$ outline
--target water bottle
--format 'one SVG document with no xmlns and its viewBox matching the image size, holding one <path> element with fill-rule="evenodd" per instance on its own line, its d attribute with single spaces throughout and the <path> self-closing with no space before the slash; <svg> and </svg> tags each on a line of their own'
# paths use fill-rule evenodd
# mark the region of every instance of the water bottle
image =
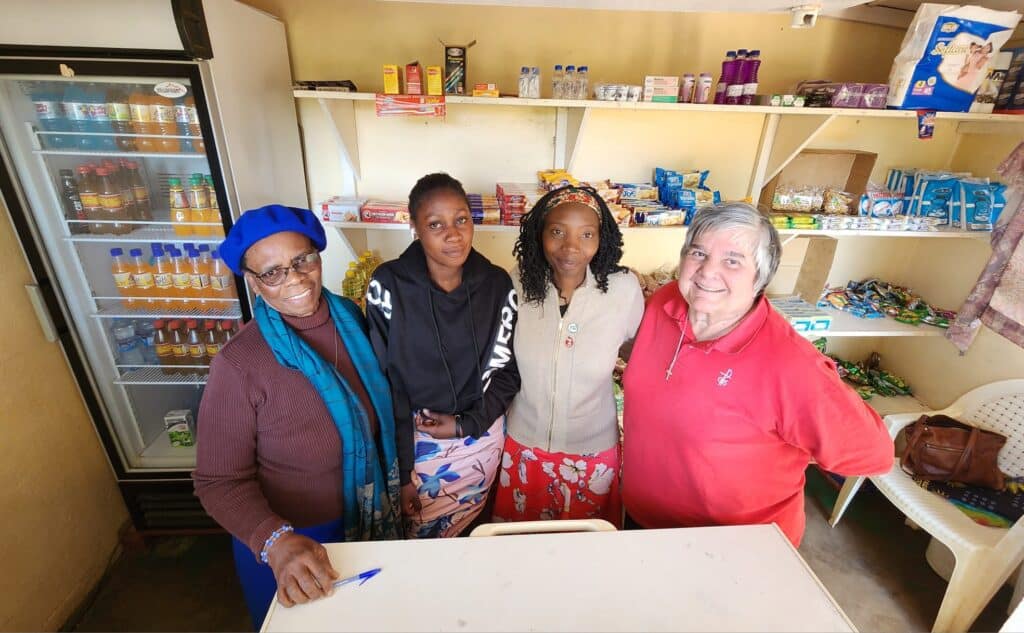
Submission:
<svg viewBox="0 0 1024 633">
<path fill-rule="evenodd" d="M 565 73 L 563 81 L 563 99 L 572 100 L 576 98 L 576 74 L 574 65 L 567 65 L 565 69 Z"/>
<path fill-rule="evenodd" d="M 139 337 L 136 334 L 134 324 L 130 321 L 119 320 L 114 321 L 111 329 L 117 348 L 118 363 L 122 365 L 141 365 L 145 364 Z"/>
<path fill-rule="evenodd" d="M 541 79 L 540 75 L 540 71 L 538 67 L 533 67 L 530 69 L 529 88 L 529 96 L 536 99 L 540 99 L 540 83 Z"/>
<path fill-rule="evenodd" d="M 155 347 L 155 328 L 153 322 L 148 320 L 137 320 L 135 323 L 135 331 L 141 343 L 141 351 L 145 364 L 155 365 L 159 364 Z"/>
<path fill-rule="evenodd" d="M 589 98 L 588 75 L 588 66 L 580 66 L 577 74 L 575 96 L 576 99 L 581 99 L 585 100 Z"/>
<path fill-rule="evenodd" d="M 70 132 L 83 133 L 92 132 L 90 116 L 90 105 L 84 89 L 78 83 L 69 83 L 63 94 L 64 110 Z M 70 146 L 79 151 L 95 151 L 98 147 L 97 137 L 87 136 L 74 136 Z"/>
<path fill-rule="evenodd" d="M 522 66 L 520 72 L 518 83 L 518 98 L 530 98 L 529 81 L 529 68 L 525 66 Z"/>
<path fill-rule="evenodd" d="M 107 109 L 106 93 L 96 84 L 89 84 L 86 93 L 89 106 L 89 121 L 92 132 L 106 134 L 105 136 L 95 137 L 98 149 L 105 151 L 118 151 L 118 147 L 113 137 L 114 130 Z"/>
<path fill-rule="evenodd" d="M 562 65 L 554 65 L 554 70 L 552 78 L 552 99 L 563 99 L 563 89 L 564 73 Z"/>
<path fill-rule="evenodd" d="M 41 130 L 49 132 L 68 132 L 68 125 L 56 86 L 50 83 L 38 82 L 33 85 L 31 96 Z M 55 134 L 42 136 L 42 142 L 45 149 L 58 149 L 67 147 L 70 140 L 69 137 Z"/>
</svg>

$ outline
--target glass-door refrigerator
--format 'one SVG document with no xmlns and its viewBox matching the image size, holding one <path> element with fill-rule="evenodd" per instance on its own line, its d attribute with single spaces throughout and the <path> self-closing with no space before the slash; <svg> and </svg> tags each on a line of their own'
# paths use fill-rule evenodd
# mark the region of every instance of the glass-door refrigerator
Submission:
<svg viewBox="0 0 1024 633">
<path fill-rule="evenodd" d="M 150 28 L 170 14 L 177 18 L 162 28 L 204 28 L 182 37 L 181 51 L 118 51 L 115 40 L 106 49 L 4 47 L 0 61 L 0 191 L 34 273 L 38 303 L 46 308 L 41 318 L 59 336 L 137 527 L 146 530 L 213 527 L 193 495 L 189 478 L 196 456 L 196 418 L 210 360 L 250 316 L 248 291 L 242 279 L 234 277 L 219 258 L 218 245 L 236 217 L 246 209 L 272 202 L 307 206 L 282 28 L 277 21 L 236 2 L 207 2 L 227 28 L 236 19 L 255 21 L 280 36 L 272 68 L 260 68 L 258 54 L 242 68 L 217 63 L 219 53 L 230 61 L 237 25 L 218 41 L 213 23 L 195 22 L 197 3 L 150 2 L 157 11 L 139 23 Z M 203 43 L 214 51 L 194 60 Z M 299 185 L 281 185 L 286 177 Z"/>
</svg>

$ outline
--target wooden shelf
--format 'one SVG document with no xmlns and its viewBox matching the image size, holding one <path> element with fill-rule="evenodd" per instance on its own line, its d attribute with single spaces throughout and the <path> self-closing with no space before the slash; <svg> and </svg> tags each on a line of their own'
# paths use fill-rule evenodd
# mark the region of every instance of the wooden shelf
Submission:
<svg viewBox="0 0 1024 633">
<path fill-rule="evenodd" d="M 829 309 L 824 310 L 832 319 L 831 327 L 827 330 L 815 332 L 801 332 L 807 339 L 815 339 L 823 337 L 931 337 L 942 336 L 946 330 L 928 324 L 914 325 L 903 323 L 889 317 L 870 319 L 857 317 L 845 312 Z"/>
</svg>

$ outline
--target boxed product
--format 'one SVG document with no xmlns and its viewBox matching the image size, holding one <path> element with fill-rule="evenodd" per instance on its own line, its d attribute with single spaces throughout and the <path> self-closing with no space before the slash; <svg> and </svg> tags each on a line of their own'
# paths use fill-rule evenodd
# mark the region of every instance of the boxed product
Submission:
<svg viewBox="0 0 1024 633">
<path fill-rule="evenodd" d="M 441 66 L 426 66 L 426 94 L 432 96 L 439 96 L 443 94 L 443 72 Z"/>
<path fill-rule="evenodd" d="M 643 101 L 648 102 L 669 102 L 673 103 L 678 102 L 679 88 L 679 78 L 675 76 L 646 76 L 644 81 L 643 96 Z"/>
<path fill-rule="evenodd" d="M 414 62 L 407 64 L 405 68 L 406 94 L 415 95 L 423 95 L 422 69 L 418 61 Z"/>
<path fill-rule="evenodd" d="M 385 64 L 383 67 L 383 94 L 392 95 L 401 94 L 401 77 L 398 66 L 394 64 Z"/>
<path fill-rule="evenodd" d="M 971 106 L 970 112 L 989 113 L 993 111 L 1014 54 L 1010 51 L 1003 51 L 991 58 L 986 69 L 986 77 L 975 94 L 974 101 Z"/>
<path fill-rule="evenodd" d="M 450 45 L 443 42 L 445 57 L 443 89 L 445 95 L 466 95 L 467 59 L 467 50 L 477 42 L 475 40 L 465 45 Z"/>
<path fill-rule="evenodd" d="M 798 94 L 804 97 L 806 107 L 868 108 L 873 109 L 885 109 L 888 92 L 888 84 L 883 84 L 848 82 L 808 81 L 800 84 L 797 88 Z"/>
<path fill-rule="evenodd" d="M 191 410 L 185 409 L 180 410 L 172 410 L 167 412 L 164 417 L 164 427 L 172 447 L 189 447 L 194 446 L 196 436 L 194 419 Z"/>
<path fill-rule="evenodd" d="M 365 222 L 384 223 L 406 223 L 410 222 L 410 216 L 406 202 L 398 202 L 378 200 L 371 199 L 362 206 L 360 212 L 361 221 Z"/>
<path fill-rule="evenodd" d="M 832 319 L 830 315 L 813 305 L 796 296 L 788 296 L 786 297 L 770 298 L 769 301 L 773 308 L 787 320 L 797 332 L 815 332 L 826 331 L 830 329 Z"/>
<path fill-rule="evenodd" d="M 1009 39 L 1021 18 L 1016 11 L 997 11 L 980 7 L 924 3 L 919 6 L 890 72 L 888 105 L 895 108 L 963 112 L 968 111 L 974 101 L 974 95 L 986 77 L 986 69 L 990 60 Z"/>
<path fill-rule="evenodd" d="M 995 112 L 1012 113 L 1024 112 L 1024 48 L 1007 50 L 1012 56 L 1005 76 L 996 99 Z"/>
<path fill-rule="evenodd" d="M 499 92 L 495 83 L 478 83 L 475 84 L 472 92 L 472 96 L 477 97 L 499 97 Z"/>
<path fill-rule="evenodd" d="M 321 216 L 322 221 L 337 222 L 355 222 L 360 220 L 360 208 L 366 202 L 366 198 L 359 198 L 343 196 L 334 196 L 320 203 Z"/>
</svg>

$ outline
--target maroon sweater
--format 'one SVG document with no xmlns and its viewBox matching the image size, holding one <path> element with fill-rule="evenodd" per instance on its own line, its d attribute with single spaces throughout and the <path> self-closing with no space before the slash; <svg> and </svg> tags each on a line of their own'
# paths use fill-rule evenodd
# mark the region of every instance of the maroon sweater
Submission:
<svg viewBox="0 0 1024 633">
<path fill-rule="evenodd" d="M 339 519 L 343 513 L 341 453 L 341 438 L 320 396 L 302 373 L 283 367 L 277 361 L 254 320 L 245 325 L 212 361 L 209 379 L 198 411 L 197 466 L 193 474 L 195 491 L 207 512 L 222 526 L 258 554 L 272 532 L 286 522 L 302 528 Z M 333 362 L 337 351 L 336 367 L 360 399 L 376 434 L 377 421 L 371 402 L 331 319 L 327 303 L 322 300 L 316 313 L 306 318 L 284 318 L 321 357 Z"/>
</svg>

